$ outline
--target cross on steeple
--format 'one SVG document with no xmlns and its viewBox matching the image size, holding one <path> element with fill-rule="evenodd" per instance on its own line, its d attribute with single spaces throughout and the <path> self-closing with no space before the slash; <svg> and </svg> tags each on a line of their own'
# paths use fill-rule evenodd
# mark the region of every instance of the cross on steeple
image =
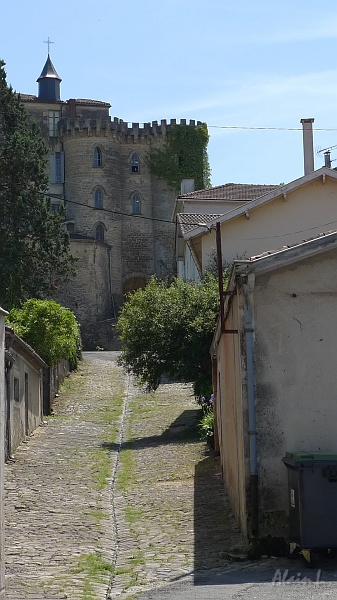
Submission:
<svg viewBox="0 0 337 600">
<path fill-rule="evenodd" d="M 48 44 L 48 56 L 50 52 L 50 44 L 54 43 L 54 42 L 50 40 L 49 36 L 48 35 L 48 40 L 43 42 L 47 44 Z"/>
</svg>

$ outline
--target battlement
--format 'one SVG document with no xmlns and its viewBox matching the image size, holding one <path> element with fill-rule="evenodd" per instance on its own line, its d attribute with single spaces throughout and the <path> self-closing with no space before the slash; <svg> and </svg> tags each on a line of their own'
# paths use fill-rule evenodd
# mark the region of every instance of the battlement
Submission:
<svg viewBox="0 0 337 600">
<path fill-rule="evenodd" d="M 114 132 L 127 136 L 138 137 L 144 137 L 165 134 L 172 126 L 179 125 L 186 125 L 192 127 L 203 125 L 201 121 L 181 119 L 178 122 L 176 119 L 147 122 L 148 123 L 130 123 L 116 117 L 91 118 L 78 117 L 74 119 L 68 118 L 62 118 L 59 122 L 59 132 L 65 134 L 74 131 L 80 131 L 87 130 L 89 132 L 95 129 L 97 133 L 102 130 Z"/>
</svg>

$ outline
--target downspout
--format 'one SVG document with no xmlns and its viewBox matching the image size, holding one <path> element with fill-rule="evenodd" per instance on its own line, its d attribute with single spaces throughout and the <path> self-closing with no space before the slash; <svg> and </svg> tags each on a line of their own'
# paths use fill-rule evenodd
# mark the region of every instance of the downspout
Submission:
<svg viewBox="0 0 337 600">
<path fill-rule="evenodd" d="M 251 533 L 256 538 L 258 534 L 258 478 L 257 455 L 256 415 L 255 404 L 255 381 L 253 351 L 253 326 L 252 309 L 249 294 L 249 286 L 246 282 L 242 287 L 245 300 L 245 324 L 244 324 L 246 348 L 247 372 L 247 385 L 248 407 L 249 429 L 250 463 L 250 489 L 251 511 Z"/>
</svg>

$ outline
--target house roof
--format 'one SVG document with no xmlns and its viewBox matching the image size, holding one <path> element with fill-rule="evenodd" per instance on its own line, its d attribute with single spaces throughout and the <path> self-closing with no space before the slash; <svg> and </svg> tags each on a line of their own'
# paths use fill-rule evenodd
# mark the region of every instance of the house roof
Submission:
<svg viewBox="0 0 337 600">
<path fill-rule="evenodd" d="M 234 268 L 237 273 L 243 274 L 249 272 L 264 272 L 276 269 L 287 265 L 302 259 L 319 253 L 337 247 L 337 231 L 334 230 L 326 233 L 321 233 L 316 236 L 288 246 L 284 246 L 278 249 L 262 253 L 252 257 L 247 260 L 234 260 Z"/>
<path fill-rule="evenodd" d="M 228 183 L 226 184 L 210 188 L 187 193 L 183 195 L 179 195 L 177 199 L 188 200 L 188 199 L 195 200 L 210 201 L 223 200 L 236 202 L 239 201 L 243 202 L 252 200 L 256 198 L 264 195 L 281 186 L 274 185 L 244 184 Z"/>
<path fill-rule="evenodd" d="M 105 107 L 110 108 L 111 104 L 107 102 L 90 99 L 75 99 L 76 105 L 81 106 L 94 106 Z M 26 102 L 37 102 L 37 101 L 41 102 L 37 96 L 35 95 L 21 93 L 19 94 L 21 101 Z M 63 104 L 67 104 L 67 101 L 63 101 L 59 100 L 60 101 L 52 101 Z M 44 99 L 42 102 L 46 102 Z"/>
<path fill-rule="evenodd" d="M 181 231 L 183 235 L 187 232 L 192 230 L 196 228 L 200 223 L 206 223 L 211 222 L 215 219 L 217 219 L 222 215 L 210 214 L 186 213 L 179 213 L 177 216 L 177 221 L 180 226 Z"/>
<path fill-rule="evenodd" d="M 308 184 L 316 179 L 323 178 L 324 182 L 326 177 L 337 180 L 337 171 L 325 167 L 323 167 L 311 173 L 289 183 L 275 188 L 266 194 L 229 211 L 216 218 L 217 222 L 224 223 L 246 213 L 247 214 L 260 206 L 272 201 L 283 196 L 286 200 L 287 194 L 303 186 Z M 186 233 L 185 235 L 185 239 L 193 238 L 206 233 L 204 228 L 197 227 L 193 230 Z"/>
<path fill-rule="evenodd" d="M 109 107 L 112 105 L 111 104 L 107 102 L 90 99 L 75 99 L 76 105 L 87 106 L 100 106 Z"/>
</svg>

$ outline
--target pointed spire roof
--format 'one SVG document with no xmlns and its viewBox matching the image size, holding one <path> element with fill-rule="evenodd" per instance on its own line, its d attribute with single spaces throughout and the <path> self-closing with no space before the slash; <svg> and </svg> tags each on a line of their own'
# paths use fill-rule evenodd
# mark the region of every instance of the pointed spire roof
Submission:
<svg viewBox="0 0 337 600">
<path fill-rule="evenodd" d="M 47 60 L 46 62 L 40 76 L 37 80 L 37 82 L 41 82 L 39 81 L 46 78 L 52 78 L 57 80 L 61 82 L 62 80 L 57 73 L 55 68 L 50 58 L 49 52 L 48 54 Z"/>
</svg>

